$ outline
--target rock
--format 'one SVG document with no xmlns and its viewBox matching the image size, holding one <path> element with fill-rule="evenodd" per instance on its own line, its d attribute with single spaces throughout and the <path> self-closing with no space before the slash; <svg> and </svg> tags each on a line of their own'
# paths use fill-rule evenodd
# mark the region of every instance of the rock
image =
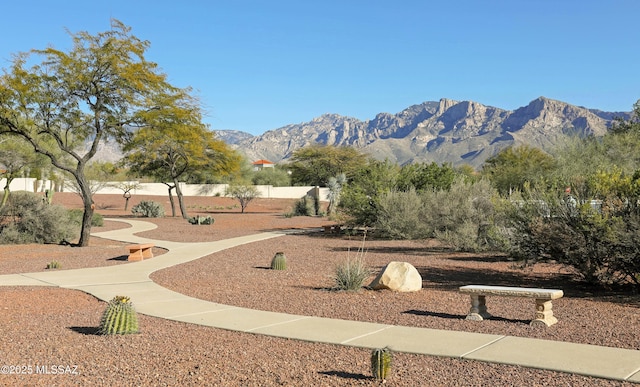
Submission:
<svg viewBox="0 0 640 387">
<path fill-rule="evenodd" d="M 411 263 L 392 261 L 385 266 L 380 273 L 369 286 L 374 290 L 389 289 L 395 291 L 404 292 L 419 291 L 422 287 L 422 279 L 416 268 L 410 264 Z"/>
</svg>

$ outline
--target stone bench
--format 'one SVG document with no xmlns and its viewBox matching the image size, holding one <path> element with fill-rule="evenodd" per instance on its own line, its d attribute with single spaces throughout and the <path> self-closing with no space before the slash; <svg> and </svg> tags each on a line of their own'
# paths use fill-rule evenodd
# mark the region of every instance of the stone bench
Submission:
<svg viewBox="0 0 640 387">
<path fill-rule="evenodd" d="M 154 247 L 154 244 L 137 244 L 133 245 L 129 245 L 125 247 L 129 252 L 128 261 L 141 261 L 148 258 L 153 258 L 152 248 Z"/>
<path fill-rule="evenodd" d="M 557 319 L 553 316 L 552 305 L 552 300 L 563 297 L 563 291 L 555 289 L 527 288 L 477 285 L 467 285 L 459 288 L 460 293 L 469 294 L 471 298 L 471 307 L 466 319 L 479 321 L 492 316 L 487 312 L 485 296 L 492 296 L 515 297 L 523 297 L 535 299 L 536 308 L 535 319 L 530 322 L 531 326 L 541 325 L 550 326 L 557 323 Z"/>
</svg>

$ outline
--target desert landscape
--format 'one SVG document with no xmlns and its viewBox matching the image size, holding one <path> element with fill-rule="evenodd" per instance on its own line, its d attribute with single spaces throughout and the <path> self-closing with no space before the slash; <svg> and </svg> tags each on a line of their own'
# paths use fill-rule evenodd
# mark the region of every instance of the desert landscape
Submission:
<svg viewBox="0 0 640 387">
<path fill-rule="evenodd" d="M 628 289 L 590 287 L 581 281 L 570 268 L 550 263 L 526 267 L 499 254 L 475 254 L 454 252 L 433 241 L 395 241 L 359 235 L 326 235 L 321 227 L 332 222 L 325 218 L 285 216 L 294 205 L 294 200 L 256 199 L 243 215 L 232 199 L 219 197 L 185 197 L 190 215 L 213 216 L 215 224 L 194 226 L 179 217 L 172 217 L 167 197 L 132 197 L 129 208 L 142 200 L 154 200 L 166 206 L 167 218 L 143 218 L 159 227 L 140 235 L 148 238 L 186 242 L 213 241 L 265 231 L 294 230 L 285 236 L 232 248 L 197 260 L 153 273 L 151 278 L 162 286 L 200 299 L 261 310 L 400 325 L 538 338 L 640 350 L 638 309 L 640 297 Z M 97 335 L 97 327 L 106 303 L 79 291 L 45 287 L 0 287 L 0 338 L 2 365 L 29 366 L 46 365 L 57 373 L 46 375 L 0 375 L 0 384 L 11 386 L 170 385 L 255 386 L 332 386 L 379 385 L 370 375 L 368 349 L 305 342 L 216 329 L 140 315 L 140 334 L 114 337 Z M 630 386 L 634 384 L 522 367 L 400 353 L 395 353 L 391 376 L 384 384 L 392 386 L 569 386 Z M 125 243 L 93 237 L 88 247 L 49 245 L 0 245 L 0 274 L 42 271 L 53 259 L 63 266 L 58 270 L 126 264 Z M 417 268 L 423 279 L 423 290 L 411 294 L 363 289 L 358 292 L 332 291 L 332 275 L 337 264 L 356 254 L 362 246 L 365 261 L 376 273 L 390 261 L 407 261 Z M 457 287 L 474 283 L 563 289 L 565 296 L 553 303 L 558 323 L 545 329 L 528 326 L 532 313 L 531 300 L 514 298 L 491 298 L 489 307 L 496 317 L 480 323 L 464 319 L 469 307 L 468 296 L 459 294 Z M 117 195 L 95 195 L 96 210 L 106 218 L 132 217 L 130 210 L 124 211 L 124 199 Z M 286 272 L 265 270 L 276 251 L 285 251 L 289 262 Z M 53 203 L 80 209 L 81 201 L 77 194 L 55 193 Z M 94 227 L 94 233 L 128 226 L 122 222 L 106 220 L 103 227 Z M 164 251 L 154 247 L 154 255 Z"/>
</svg>

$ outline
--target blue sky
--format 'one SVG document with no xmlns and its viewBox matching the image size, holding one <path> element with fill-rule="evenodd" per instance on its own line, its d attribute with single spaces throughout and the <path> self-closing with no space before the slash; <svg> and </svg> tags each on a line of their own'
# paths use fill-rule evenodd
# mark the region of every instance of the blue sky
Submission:
<svg viewBox="0 0 640 387">
<path fill-rule="evenodd" d="M 72 45 L 66 30 L 96 32 L 108 30 L 110 18 L 115 18 L 132 27 L 133 34 L 152 43 L 146 58 L 159 64 L 174 85 L 194 87 L 207 112 L 205 120 L 214 129 L 235 129 L 257 134 L 286 125 L 309 121 L 323 113 L 335 113 L 367 121 L 380 112 L 396 113 L 411 105 L 442 98 L 473 101 L 512 110 L 540 96 L 561 100 L 572 104 L 611 111 L 629 111 L 640 96 L 640 29 L 636 27 L 640 10 L 640 0 L 541 0 L 537 1 L 505 0 L 432 1 L 418 0 L 340 0 L 304 1 L 254 0 L 166 1 L 162 0 L 96 1 L 26 1 L 3 4 L 3 21 L 0 25 L 0 59 L 6 69 L 12 53 L 50 46 L 66 50 Z"/>
</svg>

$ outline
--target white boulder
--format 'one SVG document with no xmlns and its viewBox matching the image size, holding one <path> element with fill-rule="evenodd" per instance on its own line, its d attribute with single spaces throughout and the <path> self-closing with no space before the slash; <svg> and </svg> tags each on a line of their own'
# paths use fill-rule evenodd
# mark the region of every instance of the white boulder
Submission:
<svg viewBox="0 0 640 387">
<path fill-rule="evenodd" d="M 415 267 L 409 263 L 405 262 L 392 261 L 386 265 L 369 286 L 371 288 L 376 290 L 387 289 L 395 291 L 404 292 L 419 291 L 422 287 L 422 278 Z"/>
</svg>

